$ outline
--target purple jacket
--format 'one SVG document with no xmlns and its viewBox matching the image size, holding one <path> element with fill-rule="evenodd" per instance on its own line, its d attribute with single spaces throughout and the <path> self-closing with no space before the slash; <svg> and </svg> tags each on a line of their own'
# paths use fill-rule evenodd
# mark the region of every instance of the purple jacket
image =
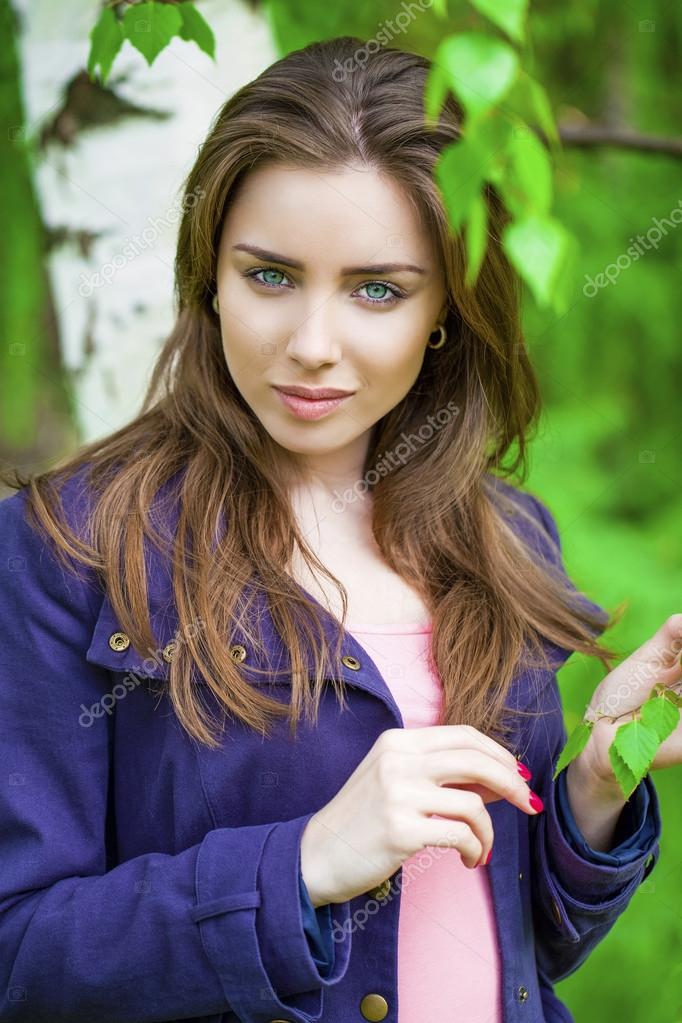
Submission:
<svg viewBox="0 0 682 1023">
<path fill-rule="evenodd" d="M 228 725 L 220 749 L 211 751 L 187 737 L 158 688 L 169 667 L 161 653 L 177 632 L 169 567 L 147 550 L 152 624 L 159 648 L 151 657 L 134 650 L 92 573 L 82 568 L 80 580 L 68 575 L 25 519 L 25 494 L 21 491 L 0 502 L 0 626 L 3 654 L 0 664 L 0 943 L 0 1020 L 27 1023 L 169 1023 L 185 1019 L 227 1023 L 350 1023 L 381 1019 L 398 1023 L 396 963 L 401 870 L 393 874 L 390 894 L 368 893 L 327 909 L 335 940 L 332 970 L 319 967 L 305 927 L 299 864 L 300 837 L 310 817 L 334 796 L 385 729 L 404 726 L 398 708 L 373 661 L 353 636 L 346 633 L 344 674 L 351 713 L 341 713 L 330 686 L 322 698 L 317 726 L 302 722 L 294 745 L 285 719 L 275 724 L 269 742 L 240 724 Z M 607 862 L 568 832 L 551 776 L 566 735 L 555 672 L 519 672 L 508 703 L 544 712 L 519 724 L 517 752 L 533 773 L 532 785 L 546 804 L 544 812 L 530 817 L 503 799 L 487 804 L 496 837 L 489 867 L 503 968 L 504 1023 L 555 1023 L 572 1020 L 552 984 L 574 972 L 611 928 L 658 859 L 661 824 L 656 789 L 647 775 L 622 816 L 617 839 L 630 853 Z M 266 662 L 236 628 L 228 642 L 236 647 L 246 679 L 286 702 L 288 677 L 272 682 L 251 672 Z M 555 522 L 538 499 L 517 492 L 547 530 L 535 538 L 538 554 L 562 565 Z M 76 478 L 63 489 L 69 520 L 78 528 L 87 515 L 87 496 Z M 262 597 L 259 622 L 272 665 L 287 657 Z M 552 646 L 558 668 L 570 653 Z M 210 711 L 216 701 L 196 676 Z M 337 624 L 327 615 L 330 638 Z"/>
</svg>

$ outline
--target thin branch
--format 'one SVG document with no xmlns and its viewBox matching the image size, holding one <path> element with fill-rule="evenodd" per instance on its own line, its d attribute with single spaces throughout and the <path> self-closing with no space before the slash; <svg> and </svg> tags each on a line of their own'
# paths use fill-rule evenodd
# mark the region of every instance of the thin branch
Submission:
<svg viewBox="0 0 682 1023">
<path fill-rule="evenodd" d="M 562 143 L 571 146 L 588 148 L 589 147 L 608 146 L 645 152 L 663 154 L 682 158 L 682 138 L 669 138 L 661 136 L 645 135 L 628 128 L 615 128 L 593 124 L 579 125 L 558 125 L 559 136 Z"/>
</svg>

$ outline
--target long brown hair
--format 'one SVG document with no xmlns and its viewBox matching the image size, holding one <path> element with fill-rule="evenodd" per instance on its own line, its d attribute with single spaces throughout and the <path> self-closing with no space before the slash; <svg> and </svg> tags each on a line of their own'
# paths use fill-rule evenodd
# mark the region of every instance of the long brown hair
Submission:
<svg viewBox="0 0 682 1023">
<path fill-rule="evenodd" d="M 362 164 L 393 177 L 402 187 L 437 246 L 448 291 L 447 344 L 436 352 L 427 348 L 419 376 L 403 400 L 372 427 L 363 476 L 373 501 L 373 534 L 388 564 L 419 591 L 433 615 L 432 656 L 443 682 L 443 724 L 465 723 L 504 739 L 504 702 L 520 663 L 547 667 L 541 635 L 562 647 L 598 657 L 609 671 L 618 654 L 595 641 L 604 621 L 581 609 L 506 519 L 514 500 L 495 481 L 518 473 L 515 489 L 527 479 L 527 444 L 541 411 L 538 384 L 525 347 L 520 324 L 520 285 L 499 244 L 506 213 L 495 190 L 488 187 L 489 237 L 487 253 L 474 288 L 466 287 L 463 239 L 450 230 L 433 171 L 439 152 L 459 137 L 463 111 L 450 95 L 436 122 L 424 120 L 423 93 L 430 62 L 418 54 L 385 47 L 357 64 L 361 39 L 342 37 L 306 46 L 271 65 L 223 104 L 186 180 L 175 267 L 177 320 L 159 354 L 140 413 L 126 426 L 82 448 L 59 467 L 23 479 L 16 469 L 10 487 L 25 487 L 35 525 L 42 525 L 66 564 L 70 557 L 94 570 L 135 650 L 155 649 L 143 558 L 145 537 L 167 552 L 173 563 L 173 586 L 180 631 L 188 636 L 169 666 L 168 695 L 186 732 L 213 749 L 220 744 L 190 678 L 197 669 L 227 714 L 266 734 L 273 718 L 288 715 L 294 735 L 302 709 L 314 724 L 324 682 L 329 679 L 343 702 L 344 686 L 338 674 L 342 629 L 332 654 L 324 633 L 320 605 L 310 601 L 288 571 L 296 545 L 308 565 L 338 587 L 346 621 L 347 591 L 309 548 L 295 520 L 284 483 L 284 455 L 243 400 L 226 367 L 218 318 L 212 308 L 219 237 L 225 213 L 245 175 L 267 161 L 327 171 Z M 244 679 L 225 641 L 237 617 L 240 593 L 254 582 L 265 590 L 274 623 L 291 658 L 291 701 L 284 705 Z M 58 484 L 85 468 L 92 496 L 86 530 L 72 530 L 63 513 Z M 433 438 L 388 472 L 376 469 L 384 457 L 439 414 L 444 421 Z M 158 532 L 151 521 L 155 497 L 169 483 L 180 509 L 174 537 Z M 314 651 L 315 678 L 309 677 L 305 647 Z M 441 416 L 455 404 L 457 415 Z M 339 66 L 353 69 L 338 77 Z"/>
</svg>

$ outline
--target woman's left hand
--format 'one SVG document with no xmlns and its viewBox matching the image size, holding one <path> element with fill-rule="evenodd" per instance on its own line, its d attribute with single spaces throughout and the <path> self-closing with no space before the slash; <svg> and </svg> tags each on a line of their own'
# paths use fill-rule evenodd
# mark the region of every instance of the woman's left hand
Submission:
<svg viewBox="0 0 682 1023">
<path fill-rule="evenodd" d="M 640 707 L 648 699 L 655 684 L 660 683 L 679 692 L 682 681 L 682 665 L 680 655 L 682 648 L 682 612 L 670 616 L 652 637 L 608 674 L 595 690 L 585 715 L 586 720 L 596 720 L 589 741 L 576 759 L 587 769 L 589 775 L 597 779 L 607 788 L 617 789 L 618 784 L 610 762 L 608 751 L 619 727 L 635 718 Z M 677 727 L 659 747 L 649 771 L 682 763 L 682 715 Z"/>
</svg>

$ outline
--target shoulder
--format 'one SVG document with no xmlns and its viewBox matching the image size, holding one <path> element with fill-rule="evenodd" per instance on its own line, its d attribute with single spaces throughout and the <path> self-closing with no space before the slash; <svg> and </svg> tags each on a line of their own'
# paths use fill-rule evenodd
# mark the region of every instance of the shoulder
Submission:
<svg viewBox="0 0 682 1023">
<path fill-rule="evenodd" d="M 521 539 L 528 556 L 539 561 L 551 577 L 560 583 L 576 610 L 585 611 L 599 619 L 600 625 L 591 631 L 596 635 L 604 631 L 610 619 L 609 612 L 601 605 L 590 599 L 577 587 L 566 566 L 559 527 L 555 516 L 543 499 L 488 474 L 485 479 L 486 491 L 492 503 L 506 520 L 511 531 Z"/>
<path fill-rule="evenodd" d="M 0 535 L 2 539 L 2 584 L 0 590 L 0 599 L 6 607 L 18 601 L 27 601 L 41 592 L 45 601 L 77 602 L 90 610 L 96 606 L 99 590 L 96 573 L 66 554 L 61 555 L 57 543 L 43 527 L 34 511 L 29 498 L 29 488 L 25 486 L 0 500 Z M 80 537 L 85 537 L 89 509 L 85 470 L 81 470 L 71 476 L 56 488 L 67 525 Z"/>
<path fill-rule="evenodd" d="M 562 554 L 560 533 L 556 519 L 545 502 L 536 495 L 490 474 L 485 474 L 484 483 L 485 494 L 499 513 L 508 523 L 513 532 L 545 558 L 556 565 L 562 566 Z"/>
</svg>

